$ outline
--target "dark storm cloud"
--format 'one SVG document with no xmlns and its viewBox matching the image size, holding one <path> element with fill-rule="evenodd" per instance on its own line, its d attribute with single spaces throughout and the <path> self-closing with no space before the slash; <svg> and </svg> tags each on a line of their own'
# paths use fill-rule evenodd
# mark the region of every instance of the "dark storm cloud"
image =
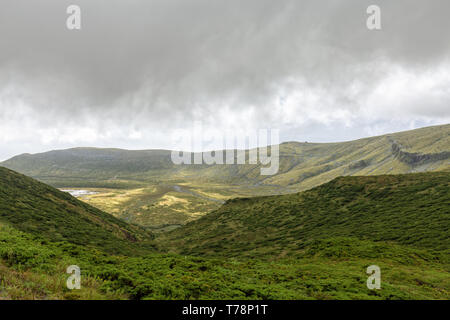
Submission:
<svg viewBox="0 0 450 320">
<path fill-rule="evenodd" d="M 448 31 L 450 27 L 450 1 L 390 0 L 317 1 L 279 0 L 160 0 L 156 1 L 78 0 L 43 0 L 36 2 L 17 0 L 1 0 L 0 9 L 0 117 L 12 125 L 17 117 L 9 108 L 22 108 L 25 115 L 37 117 L 28 125 L 47 129 L 53 127 L 56 136 L 60 127 L 95 126 L 93 136 L 114 127 L 140 131 L 145 124 L 156 128 L 178 126 L 191 119 L 221 123 L 225 114 L 244 123 L 254 122 L 258 125 L 282 125 L 290 122 L 283 118 L 283 113 L 308 114 L 305 121 L 331 121 L 343 119 L 331 114 L 338 109 L 343 118 L 362 109 L 378 86 L 396 67 L 416 75 L 432 70 L 439 70 L 448 66 L 449 50 Z M 448 117 L 448 93 L 433 99 L 434 106 L 425 111 L 418 106 L 404 110 L 431 117 Z M 81 6 L 82 31 L 70 31 L 65 28 L 66 9 L 71 3 Z M 366 27 L 366 8 L 371 4 L 380 5 L 382 12 L 382 31 L 369 31 Z M 299 96 L 297 106 L 274 108 L 274 101 L 283 100 L 293 92 L 306 93 Z M 314 117 L 312 106 L 315 101 L 322 114 Z M 253 116 L 249 119 L 244 117 L 246 110 Z M 325 101 L 316 99 L 326 95 Z M 443 75 L 444 86 L 448 79 Z M 289 125 L 295 128 L 295 120 Z"/>
</svg>

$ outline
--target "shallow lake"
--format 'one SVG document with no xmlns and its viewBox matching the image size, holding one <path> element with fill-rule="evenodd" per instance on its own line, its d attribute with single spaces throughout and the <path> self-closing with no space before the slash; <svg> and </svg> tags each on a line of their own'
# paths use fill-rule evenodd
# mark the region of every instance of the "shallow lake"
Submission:
<svg viewBox="0 0 450 320">
<path fill-rule="evenodd" d="M 76 189 L 78 190 L 72 189 L 60 189 L 61 191 L 66 192 L 70 194 L 75 197 L 81 197 L 89 195 L 97 194 L 99 192 L 97 192 L 86 190 Z"/>
</svg>

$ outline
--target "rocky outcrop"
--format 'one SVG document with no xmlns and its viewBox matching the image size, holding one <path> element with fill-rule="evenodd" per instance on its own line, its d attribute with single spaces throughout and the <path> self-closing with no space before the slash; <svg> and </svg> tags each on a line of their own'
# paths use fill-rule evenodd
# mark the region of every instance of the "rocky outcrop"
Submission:
<svg viewBox="0 0 450 320">
<path fill-rule="evenodd" d="M 396 158 L 403 162 L 413 166 L 417 165 L 426 164 L 424 163 L 439 161 L 443 160 L 450 159 L 450 152 L 447 151 L 438 153 L 429 153 L 427 154 L 406 152 L 402 150 L 402 146 L 395 141 L 390 139 L 391 144 L 392 152 Z"/>
</svg>

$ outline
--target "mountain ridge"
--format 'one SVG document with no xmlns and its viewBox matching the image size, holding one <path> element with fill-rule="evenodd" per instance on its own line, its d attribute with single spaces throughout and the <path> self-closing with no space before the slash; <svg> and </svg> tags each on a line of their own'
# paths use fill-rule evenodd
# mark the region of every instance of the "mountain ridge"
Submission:
<svg viewBox="0 0 450 320">
<path fill-rule="evenodd" d="M 11 169 L 58 188 L 92 190 L 94 195 L 83 197 L 83 201 L 124 220 L 148 227 L 157 232 L 179 227 L 219 207 L 219 203 L 230 198 L 295 193 L 313 188 L 341 176 L 368 176 L 389 174 L 393 175 L 420 172 L 450 171 L 450 125 L 441 125 L 339 143 L 284 143 L 280 145 L 278 174 L 270 176 L 261 176 L 261 164 L 229 165 L 173 165 L 169 150 L 152 150 L 130 151 L 119 149 L 76 148 L 25 156 L 18 156 L 0 164 Z"/>
<path fill-rule="evenodd" d="M 418 171 L 434 171 L 450 168 L 450 134 L 450 125 L 441 125 L 350 141 L 330 143 L 315 143 L 285 142 L 280 145 L 280 170 L 275 176 L 260 176 L 257 169 L 262 165 L 174 165 L 170 158 L 171 150 L 129 150 L 113 148 L 75 148 L 51 151 L 37 154 L 19 155 L 0 163 L 0 165 L 57 186 L 68 187 L 62 180 L 66 178 L 110 180 L 114 177 L 137 182 L 148 179 L 160 179 L 162 175 L 175 179 L 186 177 L 218 182 L 253 184 L 270 184 L 292 188 L 299 191 L 312 187 L 341 175 L 352 175 L 381 174 L 390 173 L 394 174 Z"/>
</svg>

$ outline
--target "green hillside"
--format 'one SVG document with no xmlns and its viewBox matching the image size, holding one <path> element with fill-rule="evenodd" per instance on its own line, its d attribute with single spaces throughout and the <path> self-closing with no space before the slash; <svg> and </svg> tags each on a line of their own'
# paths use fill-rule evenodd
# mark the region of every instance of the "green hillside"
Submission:
<svg viewBox="0 0 450 320">
<path fill-rule="evenodd" d="M 428 171 L 437 171 L 450 167 L 450 125 L 443 125 L 340 143 L 310 143 L 288 142 L 280 145 L 280 171 L 274 176 L 260 176 L 260 165 L 175 165 L 171 162 L 170 151 L 162 150 L 151 150 L 133 151 L 116 149 L 79 148 L 35 154 L 23 154 L 0 163 L 3 166 L 54 185 L 64 187 L 106 187 L 141 186 L 149 182 L 179 179 L 227 183 L 238 183 L 252 185 L 256 183 L 293 189 L 307 189 L 321 184 L 341 175 L 365 175 L 394 174 Z"/>
<path fill-rule="evenodd" d="M 171 162 L 170 151 L 157 150 L 132 151 L 116 149 L 79 148 L 35 154 L 24 154 L 0 163 L 0 165 L 22 173 L 56 187 L 89 189 L 98 193 L 96 195 L 83 197 L 83 201 L 124 220 L 150 228 L 156 232 L 173 229 L 194 220 L 219 207 L 223 201 L 237 197 L 245 197 L 291 193 L 309 189 L 341 176 L 395 174 L 450 170 L 450 124 L 432 127 L 339 143 L 310 143 L 288 142 L 280 145 L 280 168 L 278 174 L 271 176 L 260 176 L 260 165 L 186 165 L 176 166 Z"/>
<path fill-rule="evenodd" d="M 0 224 L 0 299 L 274 299 L 446 299 L 450 298 L 448 269 L 439 262 L 439 257 L 420 250 L 409 251 L 399 247 L 386 246 L 383 251 L 372 251 L 370 257 L 340 257 L 328 255 L 326 257 L 306 255 L 300 259 L 281 259 L 274 263 L 256 259 L 240 260 L 183 256 L 171 254 L 151 254 L 139 257 L 118 257 L 96 250 L 63 242 L 49 242 Z M 369 290 L 366 286 L 366 267 L 375 263 L 382 269 L 382 290 Z M 69 291 L 66 287 L 66 267 L 74 264 L 81 268 L 81 289 Z"/>
<path fill-rule="evenodd" d="M 65 241 L 75 244 L 95 247 L 110 252 L 129 253 L 144 250 L 145 245 L 150 241 L 151 235 L 139 227 L 130 225 L 75 198 L 66 193 L 8 169 L 0 167 L 0 222 L 4 222 L 18 229 L 31 234 L 37 235 L 52 241 Z"/>
<path fill-rule="evenodd" d="M 450 297 L 448 239 L 449 173 L 427 173 L 401 176 L 357 177 L 340 178 L 318 188 L 299 194 L 228 201 L 222 208 L 173 232 L 158 236 L 159 252 L 146 247 L 147 234 L 138 228 L 116 219 L 58 190 L 6 169 L 0 169 L 0 299 L 446 299 Z M 374 264 L 380 266 L 382 273 L 382 290 L 368 290 L 366 268 Z M 68 290 L 65 284 L 67 279 L 66 268 L 75 264 L 81 268 L 81 290 Z"/>
<path fill-rule="evenodd" d="M 359 177 L 341 177 L 314 189 L 296 194 L 229 200 L 224 206 L 200 219 L 160 237 L 161 245 L 181 254 L 239 257 L 262 257 L 267 258 L 294 257 L 318 246 L 318 250 L 329 247 L 333 250 L 341 245 L 333 243 L 343 238 L 358 241 L 372 241 L 375 251 L 390 244 L 408 246 L 446 253 L 447 257 L 450 249 L 450 173 L 446 172 L 394 175 Z M 350 240 L 348 250 L 358 252 L 357 246 L 353 247 Z M 379 242 L 381 247 L 377 248 Z"/>
</svg>

